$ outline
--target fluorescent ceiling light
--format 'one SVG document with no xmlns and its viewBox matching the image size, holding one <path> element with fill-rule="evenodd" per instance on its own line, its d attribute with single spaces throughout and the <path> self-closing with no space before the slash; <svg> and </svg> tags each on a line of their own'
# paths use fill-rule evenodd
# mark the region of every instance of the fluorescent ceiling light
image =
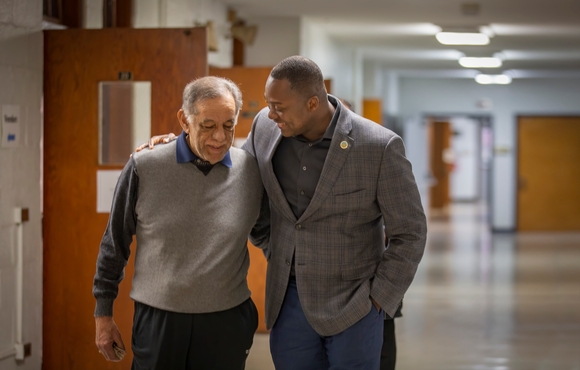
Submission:
<svg viewBox="0 0 580 370">
<path fill-rule="evenodd" d="M 440 32 L 436 34 L 436 38 L 441 44 L 448 45 L 485 45 L 489 44 L 490 40 L 488 35 L 481 33 L 452 32 Z"/>
<path fill-rule="evenodd" d="M 482 26 L 479 28 L 479 32 L 486 35 L 490 38 L 493 38 L 495 35 L 495 33 L 492 27 L 490 26 Z"/>
<path fill-rule="evenodd" d="M 493 57 L 484 57 L 480 58 L 476 57 L 463 57 L 458 60 L 460 65 L 466 68 L 497 68 L 502 66 L 502 62 L 501 59 Z"/>
<path fill-rule="evenodd" d="M 479 74 L 475 77 L 475 81 L 480 84 L 499 84 L 506 85 L 511 83 L 513 79 L 509 76 L 504 74 L 494 75 Z"/>
<path fill-rule="evenodd" d="M 465 54 L 456 50 L 442 49 L 427 50 L 399 49 L 393 48 L 389 49 L 366 47 L 359 47 L 359 51 L 363 57 L 373 59 L 379 59 L 396 60 L 403 59 L 426 60 L 452 60 L 456 61 L 460 58 L 465 56 Z"/>
</svg>

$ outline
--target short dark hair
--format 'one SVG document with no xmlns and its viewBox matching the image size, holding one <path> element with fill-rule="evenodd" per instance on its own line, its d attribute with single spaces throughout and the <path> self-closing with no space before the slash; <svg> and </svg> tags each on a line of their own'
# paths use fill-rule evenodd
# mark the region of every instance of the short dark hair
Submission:
<svg viewBox="0 0 580 370">
<path fill-rule="evenodd" d="M 309 98 L 314 95 L 322 99 L 326 93 L 324 83 L 323 75 L 320 69 L 316 63 L 309 59 L 301 56 L 296 55 L 284 59 L 273 68 L 270 74 L 271 77 L 277 80 L 287 79 L 290 83 L 291 89 L 297 92 L 305 98 Z"/>
<path fill-rule="evenodd" d="M 242 106 L 242 94 L 238 86 L 230 80 L 225 78 L 212 76 L 206 76 L 194 80 L 187 84 L 183 92 L 183 99 L 182 108 L 188 117 L 193 114 L 197 114 L 196 107 L 197 103 L 207 99 L 212 99 L 231 94 L 235 102 L 235 112 L 237 115 Z"/>
</svg>

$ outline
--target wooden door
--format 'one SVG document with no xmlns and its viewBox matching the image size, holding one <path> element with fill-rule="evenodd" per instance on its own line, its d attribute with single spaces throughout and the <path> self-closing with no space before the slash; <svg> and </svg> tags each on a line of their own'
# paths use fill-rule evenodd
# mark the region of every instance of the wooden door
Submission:
<svg viewBox="0 0 580 370">
<path fill-rule="evenodd" d="M 452 166 L 450 160 L 450 145 L 451 132 L 450 123 L 446 121 L 436 121 L 431 122 L 429 131 L 431 171 L 437 182 L 430 188 L 430 206 L 433 216 L 437 216 L 440 210 L 445 215 L 444 209 L 448 206 L 450 198 L 449 191 L 449 177 Z"/>
<path fill-rule="evenodd" d="M 266 106 L 264 95 L 265 84 L 271 70 L 271 68 L 254 68 L 236 67 L 224 69 L 210 67 L 209 72 L 210 75 L 228 78 L 238 84 L 243 94 L 243 106 L 238 121 L 235 132 L 235 138 L 243 141 L 248 135 L 254 118 L 257 113 Z M 262 251 L 252 245 L 248 241 L 250 257 L 250 266 L 248 274 L 248 283 L 259 314 L 259 321 L 258 332 L 267 332 L 265 324 L 265 286 L 267 263 Z"/>
<path fill-rule="evenodd" d="M 332 79 L 324 79 L 324 83 L 326 90 L 328 94 L 332 94 Z"/>
<path fill-rule="evenodd" d="M 382 125 L 382 103 L 380 99 L 363 99 L 363 111 L 362 116 L 375 122 Z"/>
<path fill-rule="evenodd" d="M 580 231 L 580 117 L 520 117 L 518 121 L 518 194 L 517 225 L 518 231 Z"/>
<path fill-rule="evenodd" d="M 109 363 L 100 355 L 94 343 L 95 329 L 93 314 L 95 302 L 91 291 L 99 245 L 108 220 L 108 213 L 96 213 L 96 176 L 99 169 L 121 169 L 123 166 L 98 166 L 98 82 L 118 80 L 119 72 L 131 72 L 133 81 L 151 81 L 151 134 L 181 131 L 175 115 L 181 106 L 183 88 L 190 80 L 207 74 L 207 57 L 205 28 L 181 29 L 114 29 L 96 30 L 75 29 L 44 32 L 44 205 L 43 228 L 44 258 L 43 315 L 43 369 L 75 370 L 110 369 L 130 369 L 132 357 L 130 350 L 133 304 L 129 297 L 133 267 L 131 258 L 114 307 L 114 319 L 119 326 L 129 353 L 121 363 Z"/>
</svg>

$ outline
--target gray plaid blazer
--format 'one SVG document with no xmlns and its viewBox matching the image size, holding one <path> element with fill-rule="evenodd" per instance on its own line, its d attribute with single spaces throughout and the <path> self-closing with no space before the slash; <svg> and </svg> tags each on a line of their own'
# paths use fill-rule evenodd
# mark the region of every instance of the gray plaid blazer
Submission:
<svg viewBox="0 0 580 370">
<path fill-rule="evenodd" d="M 264 108 L 256 117 L 244 148 L 256 157 L 269 201 L 250 237 L 253 244 L 268 250 L 268 262 L 266 288 L 266 324 L 269 329 L 274 325 L 282 305 L 289 279 L 292 259 L 295 253 L 295 269 L 299 298 L 308 322 L 320 335 L 328 336 L 337 334 L 354 324 L 368 313 L 372 307 L 371 297 L 377 301 L 386 313 L 393 317 L 405 293 L 412 281 L 423 254 L 426 238 L 426 222 L 419 195 L 409 161 L 405 158 L 403 141 L 395 133 L 344 108 L 340 110 L 339 118 L 315 193 L 306 211 L 296 220 L 273 171 L 272 158 L 282 137 L 276 123 L 268 118 L 268 108 Z M 385 249 L 385 232 L 389 242 Z M 333 102 L 338 99 L 328 96 Z"/>
</svg>

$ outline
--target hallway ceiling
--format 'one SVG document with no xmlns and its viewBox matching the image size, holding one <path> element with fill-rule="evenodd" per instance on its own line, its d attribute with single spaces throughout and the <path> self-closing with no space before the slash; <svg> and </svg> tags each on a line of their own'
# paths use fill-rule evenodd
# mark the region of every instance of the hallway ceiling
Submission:
<svg viewBox="0 0 580 370">
<path fill-rule="evenodd" d="M 366 61 L 373 61 L 392 69 L 418 71 L 462 77 L 476 72 L 463 69 L 458 63 L 458 56 L 492 56 L 498 52 L 503 60 L 502 68 L 482 69 L 486 73 L 499 73 L 508 70 L 516 77 L 580 76 L 580 0 L 463 0 L 285 0 L 225 0 L 228 4 L 244 17 L 308 17 L 317 21 L 339 42 L 358 48 Z M 439 44 L 434 36 L 438 29 L 459 28 L 477 29 L 481 26 L 489 26 L 495 35 L 487 46 L 447 46 Z"/>
</svg>

